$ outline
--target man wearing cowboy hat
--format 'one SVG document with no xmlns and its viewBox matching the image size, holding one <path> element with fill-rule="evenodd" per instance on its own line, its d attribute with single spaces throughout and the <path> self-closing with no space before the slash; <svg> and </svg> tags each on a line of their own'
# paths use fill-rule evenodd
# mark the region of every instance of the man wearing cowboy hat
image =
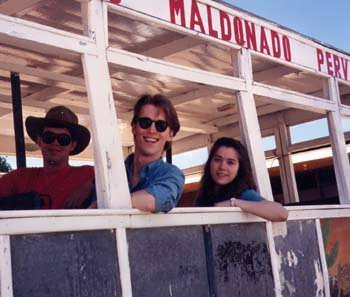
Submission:
<svg viewBox="0 0 350 297">
<path fill-rule="evenodd" d="M 40 148 L 43 158 L 44 168 L 20 168 L 9 173 L 0 178 L 0 198 L 26 193 L 33 192 L 37 193 L 42 197 L 45 202 L 43 207 L 52 209 L 73 208 L 80 208 L 84 203 L 91 193 L 93 187 L 94 171 L 92 166 L 71 167 L 68 162 L 69 156 L 78 154 L 86 148 L 90 140 L 90 133 L 88 129 L 83 126 L 78 124 L 78 118 L 74 112 L 63 106 L 57 106 L 50 109 L 44 118 L 30 116 L 26 120 L 25 124 L 28 135 Z"/>
</svg>

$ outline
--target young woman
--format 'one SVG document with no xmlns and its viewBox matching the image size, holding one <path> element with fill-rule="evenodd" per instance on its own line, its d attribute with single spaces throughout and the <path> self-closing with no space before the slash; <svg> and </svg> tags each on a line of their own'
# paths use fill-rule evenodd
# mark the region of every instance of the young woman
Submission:
<svg viewBox="0 0 350 297">
<path fill-rule="evenodd" d="M 286 209 L 277 202 L 267 201 L 256 192 L 256 187 L 252 175 L 248 154 L 246 148 L 237 140 L 230 138 L 224 137 L 218 139 L 212 147 L 207 161 L 204 168 L 204 174 L 201 180 L 201 185 L 196 202 L 196 206 L 206 207 L 207 206 L 232 206 L 239 207 L 244 211 L 272 221 L 283 221 L 287 219 L 288 213 Z"/>
</svg>

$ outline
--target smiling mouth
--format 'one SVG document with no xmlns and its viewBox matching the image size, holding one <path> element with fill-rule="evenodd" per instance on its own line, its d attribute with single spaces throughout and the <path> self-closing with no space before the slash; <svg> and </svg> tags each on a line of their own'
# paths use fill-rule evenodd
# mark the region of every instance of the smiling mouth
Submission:
<svg viewBox="0 0 350 297">
<path fill-rule="evenodd" d="M 143 138 L 145 142 L 150 143 L 156 143 L 160 140 L 158 138 L 150 137 L 148 137 L 144 136 Z"/>
</svg>

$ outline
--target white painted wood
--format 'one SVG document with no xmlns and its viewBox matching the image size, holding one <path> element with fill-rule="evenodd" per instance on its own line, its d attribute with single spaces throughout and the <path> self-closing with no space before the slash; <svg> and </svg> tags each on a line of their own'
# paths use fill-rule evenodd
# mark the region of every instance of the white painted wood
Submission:
<svg viewBox="0 0 350 297">
<path fill-rule="evenodd" d="M 41 53 L 46 46 L 52 46 L 63 52 L 68 50 L 80 53 L 88 53 L 92 54 L 96 52 L 96 47 L 92 40 L 84 36 L 82 36 L 43 25 L 20 19 L 0 14 L 0 40 L 11 42 L 14 40 L 19 39 L 28 42 L 38 43 L 37 47 Z"/>
<path fill-rule="evenodd" d="M 135 69 L 159 74 L 184 80 L 203 84 L 229 90 L 243 90 L 245 87 L 244 82 L 240 79 L 223 75 L 179 65 L 161 60 L 156 59 L 118 49 L 109 49 L 107 52 L 107 56 L 108 62 L 118 65 L 129 67 Z"/>
<path fill-rule="evenodd" d="M 32 67 L 20 65 L 18 64 L 8 63 L 1 58 L 0 59 L 0 68 L 12 72 L 17 72 L 23 74 L 35 76 L 41 78 L 45 80 L 57 82 L 55 84 L 56 87 L 61 87 L 79 91 L 84 92 L 85 90 L 84 80 L 81 78 L 69 75 L 62 74 L 55 72 L 44 70 L 37 67 Z"/>
<path fill-rule="evenodd" d="M 18 13 L 24 10 L 31 8 L 43 0 L 12 0 L 10 1 L 5 1 L 4 3 L 0 4 L 0 13 L 9 15 L 13 15 Z"/>
<path fill-rule="evenodd" d="M 324 244 L 321 227 L 320 220 L 316 218 L 315 222 L 316 230 L 317 234 L 318 244 L 320 255 L 321 265 L 322 269 L 324 286 L 325 292 L 325 297 L 331 297 L 330 290 L 329 278 L 328 269 L 326 261 L 326 254 Z"/>
<path fill-rule="evenodd" d="M 304 109 L 320 113 L 325 113 L 325 111 L 333 111 L 337 108 L 335 103 L 327 100 L 312 96 L 303 94 L 298 92 L 287 90 L 272 86 L 270 86 L 255 82 L 253 85 L 252 90 L 254 94 L 262 96 L 273 99 L 272 101 L 273 103 L 276 99 L 276 103 L 283 104 L 289 107 L 293 107 L 299 109 Z"/>
<path fill-rule="evenodd" d="M 83 10 L 87 12 L 88 22 L 88 33 L 96 40 L 98 51 L 98 56 L 84 54 L 82 58 L 87 89 L 91 116 L 91 124 L 93 132 L 95 168 L 96 172 L 96 183 L 98 200 L 98 207 L 105 208 L 131 208 L 131 201 L 123 158 L 122 145 L 118 125 L 108 66 L 105 55 L 105 47 L 106 39 L 104 30 L 106 19 L 103 18 L 104 14 L 103 2 L 96 0 L 92 0 L 84 5 L 88 6 Z M 96 73 L 99 74 L 97 80 Z"/>
<path fill-rule="evenodd" d="M 203 43 L 203 41 L 204 40 L 191 38 L 187 36 L 181 38 L 154 48 L 149 49 L 143 52 L 142 54 L 146 56 L 150 56 L 154 58 L 158 58 L 159 59 L 170 56 L 176 53 L 178 54 L 180 52 L 196 46 Z"/>
<path fill-rule="evenodd" d="M 117 248 L 118 256 L 119 270 L 120 282 L 121 280 L 122 296 L 125 297 L 132 297 L 132 290 L 131 277 L 129 259 L 128 249 L 128 245 L 126 233 L 126 229 L 124 228 L 117 228 L 116 231 Z"/>
<path fill-rule="evenodd" d="M 209 134 L 218 132 L 218 128 L 213 125 L 209 124 L 205 124 L 198 121 L 186 119 L 182 119 L 181 117 L 180 121 L 181 125 L 181 130 L 185 131 L 198 133 Z"/>
<path fill-rule="evenodd" d="M 237 104 L 239 109 L 241 133 L 241 137 L 247 148 L 254 177 L 259 191 L 262 196 L 269 200 L 273 200 L 272 190 L 266 165 L 260 130 L 256 108 L 254 97 L 252 91 L 252 68 L 250 52 L 246 49 L 242 49 L 239 57 L 240 76 L 246 80 L 247 91 L 240 91 L 237 100 Z"/>
<path fill-rule="evenodd" d="M 183 94 L 175 96 L 169 98 L 172 102 L 174 106 L 180 105 L 181 104 L 190 102 L 190 101 L 198 99 L 204 97 L 208 97 L 213 96 L 219 91 L 214 88 L 200 87 L 202 88 L 198 89 L 191 90 Z"/>
<path fill-rule="evenodd" d="M 13 288 L 12 275 L 11 256 L 10 237 L 6 235 L 0 235 L 0 290 L 0 296 L 3 297 L 13 297 Z"/>
<path fill-rule="evenodd" d="M 176 208 L 166 214 L 152 214 L 141 212 L 137 210 L 119 210 L 107 209 L 85 210 L 17 211 L 2 211 L 0 214 L 0 235 L 5 235 L 58 232 L 70 231 L 97 230 L 121 228 L 147 228 L 173 226 L 186 226 L 212 224 L 243 223 L 256 222 L 267 222 L 263 219 L 243 212 L 238 208 L 218 207 L 208 207 L 206 208 Z M 305 220 L 323 218 L 339 218 L 350 217 L 350 207 L 342 205 L 325 205 L 321 206 L 286 207 L 289 213 L 288 221 Z"/>
<path fill-rule="evenodd" d="M 282 286 L 280 276 L 280 271 L 281 269 L 279 259 L 279 255 L 277 254 L 274 239 L 272 224 L 274 224 L 270 222 L 266 222 L 266 227 L 267 241 L 270 254 L 271 265 L 272 269 L 272 273 L 274 281 L 274 285 L 275 297 L 282 297 Z"/>
<path fill-rule="evenodd" d="M 334 167 L 336 178 L 340 204 L 350 204 L 350 167 L 348 157 L 346 150 L 345 137 L 342 128 L 341 117 L 339 111 L 328 112 L 327 116 L 334 162 Z M 339 104 L 340 101 L 338 85 L 334 78 L 329 78 L 329 90 L 330 100 L 336 104 Z"/>
<path fill-rule="evenodd" d="M 291 154 L 289 150 L 290 139 L 288 131 L 283 116 L 283 114 L 279 113 L 278 118 L 277 132 L 275 136 L 276 142 L 276 154 L 277 154 L 280 166 L 282 187 L 283 191 L 284 203 L 290 203 L 299 201 L 299 197 L 298 192 L 295 175 L 294 167 L 292 161 Z"/>
</svg>

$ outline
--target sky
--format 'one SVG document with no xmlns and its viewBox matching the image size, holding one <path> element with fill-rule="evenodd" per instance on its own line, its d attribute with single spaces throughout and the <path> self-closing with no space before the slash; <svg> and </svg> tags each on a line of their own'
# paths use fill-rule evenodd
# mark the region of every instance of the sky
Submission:
<svg viewBox="0 0 350 297">
<path fill-rule="evenodd" d="M 331 1 L 327 0 L 224 0 L 228 3 L 289 28 L 303 34 L 333 46 L 346 52 L 350 53 L 350 26 L 349 22 L 350 0 L 335 0 Z"/>
</svg>

